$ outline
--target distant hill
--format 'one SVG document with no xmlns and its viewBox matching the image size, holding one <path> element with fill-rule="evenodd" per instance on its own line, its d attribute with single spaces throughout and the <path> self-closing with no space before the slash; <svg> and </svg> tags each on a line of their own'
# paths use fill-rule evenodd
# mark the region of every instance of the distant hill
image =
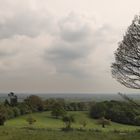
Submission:
<svg viewBox="0 0 140 140">
<path fill-rule="evenodd" d="M 78 101 L 97 101 L 112 100 L 124 100 L 117 94 L 108 94 L 106 93 L 102 94 L 104 93 L 101 94 L 97 93 L 99 94 L 95 93 L 91 94 L 87 93 L 45 93 L 47 94 L 43 93 L 37 93 L 39 94 L 35 93 L 37 94 L 32 93 L 28 94 L 24 93 L 18 94 L 20 93 L 15 93 L 18 97 L 20 101 L 24 100 L 27 96 L 32 95 L 37 95 L 41 97 L 41 98 L 45 100 L 45 99 L 52 98 L 64 98 L 65 100 Z M 133 93 L 135 94 L 127 94 L 127 96 L 134 99 L 135 100 L 140 100 L 140 94 L 139 94 Z M 7 97 L 8 99 L 8 93 L 0 93 L 0 101 L 4 101 Z"/>
</svg>

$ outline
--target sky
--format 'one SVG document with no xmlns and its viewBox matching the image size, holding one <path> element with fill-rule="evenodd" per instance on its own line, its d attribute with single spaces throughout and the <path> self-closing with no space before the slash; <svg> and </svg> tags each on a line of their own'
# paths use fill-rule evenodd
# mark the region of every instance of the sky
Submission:
<svg viewBox="0 0 140 140">
<path fill-rule="evenodd" d="M 122 39 L 128 27 L 131 23 L 135 15 L 140 13 L 140 0 L 62 0 L 0 0 L 0 92 L 8 92 L 13 91 L 19 93 L 75 93 L 111 93 L 124 92 L 129 93 L 140 92 L 137 90 L 129 89 L 125 87 L 112 78 L 110 65 L 114 61 L 114 53 L 118 46 L 118 44 Z"/>
</svg>

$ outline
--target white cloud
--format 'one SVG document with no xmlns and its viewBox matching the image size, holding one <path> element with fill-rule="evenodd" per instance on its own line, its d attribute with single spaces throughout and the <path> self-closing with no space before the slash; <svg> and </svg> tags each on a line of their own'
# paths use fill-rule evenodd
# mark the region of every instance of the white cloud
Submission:
<svg viewBox="0 0 140 140">
<path fill-rule="evenodd" d="M 64 16 L 49 13 L 47 2 L 44 0 L 41 1 L 37 0 L 29 0 L 21 1 L 17 0 L 13 1 L 7 0 L 4 1 L 0 0 L 0 10 L 1 8 L 0 17 L 0 74 L 1 78 L 0 83 L 0 89 L 7 91 L 13 89 L 18 91 L 54 91 L 58 92 L 63 91 L 90 91 L 90 92 L 107 90 L 106 88 L 112 83 L 110 71 L 110 67 L 113 57 L 113 51 L 117 48 L 117 44 L 121 37 L 121 32 L 119 28 L 116 28 L 103 20 L 98 21 L 96 17 L 84 14 L 77 14 L 80 12 L 70 12 L 75 10 L 72 9 L 63 15 Z M 113 86 L 110 91 L 115 89 Z"/>
</svg>

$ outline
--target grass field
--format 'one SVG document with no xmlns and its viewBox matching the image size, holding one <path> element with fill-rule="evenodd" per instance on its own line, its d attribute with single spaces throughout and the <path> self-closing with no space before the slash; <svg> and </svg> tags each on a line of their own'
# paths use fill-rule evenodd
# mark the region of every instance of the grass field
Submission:
<svg viewBox="0 0 140 140">
<path fill-rule="evenodd" d="M 92 140 L 90 139 L 97 140 L 133 140 L 139 140 L 140 138 L 140 130 L 139 133 L 140 127 L 136 126 L 124 125 L 116 123 L 111 123 L 111 125 L 110 126 L 106 126 L 106 128 L 102 128 L 101 126 L 97 124 L 97 121 L 89 118 L 87 113 L 85 112 L 69 112 L 69 113 L 74 115 L 76 119 L 76 122 L 71 126 L 77 130 L 69 132 L 64 132 L 60 129 L 64 127 L 63 121 L 62 123 L 61 119 L 56 119 L 51 117 L 50 112 L 44 112 L 42 113 L 37 113 L 31 114 L 37 121 L 31 128 L 26 121 L 26 118 L 30 116 L 28 115 L 22 116 L 14 119 L 8 120 L 5 124 L 5 126 L 1 126 L 0 129 L 0 140 Z M 83 132 L 78 129 L 82 127 L 79 122 L 84 119 L 88 122 L 86 127 Z"/>
</svg>

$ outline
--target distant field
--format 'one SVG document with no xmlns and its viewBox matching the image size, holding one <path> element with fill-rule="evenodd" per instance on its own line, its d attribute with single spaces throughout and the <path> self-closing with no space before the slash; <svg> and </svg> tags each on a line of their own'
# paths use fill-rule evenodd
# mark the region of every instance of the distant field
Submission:
<svg viewBox="0 0 140 140">
<path fill-rule="evenodd" d="M 32 116 L 38 121 L 30 128 L 32 129 L 26 129 L 30 127 L 26 121 L 26 119 L 29 115 L 22 116 L 14 119 L 8 120 L 5 125 L 0 127 L 0 140 L 51 140 L 102 140 L 133 140 L 139 140 L 140 136 L 140 133 L 136 133 L 135 131 L 139 129 L 140 129 L 140 127 L 136 126 L 124 125 L 116 123 L 112 123 L 111 126 L 107 126 L 106 128 L 102 128 L 101 126 L 97 124 L 96 120 L 90 119 L 88 116 L 87 112 L 81 112 L 77 111 L 79 112 L 69 112 L 70 114 L 74 114 L 76 119 L 76 123 L 74 125 L 73 123 L 73 128 L 77 129 L 76 131 L 68 132 L 66 132 L 60 131 L 63 126 L 64 128 L 64 125 L 61 119 L 56 119 L 51 117 L 50 112 L 36 113 L 32 114 Z M 85 130 L 82 132 L 77 130 L 82 126 L 79 123 L 81 119 L 86 119 L 88 123 Z M 121 130 L 121 133 L 117 133 L 120 132 Z M 130 132 L 127 134 L 125 133 Z"/>
<path fill-rule="evenodd" d="M 76 93 L 52 93 L 48 94 L 50 93 L 43 94 L 39 93 L 37 94 L 36 92 L 35 96 L 36 95 L 42 98 L 42 99 L 55 98 L 63 98 L 67 101 L 84 101 L 82 102 L 91 101 L 98 101 L 113 100 L 123 100 L 122 97 L 121 97 L 116 93 L 112 94 L 104 93 L 90 93 L 92 94 L 86 93 L 78 93 L 80 94 Z M 23 101 L 26 97 L 30 95 L 35 95 L 32 93 L 28 94 L 22 93 L 15 93 L 18 97 L 19 101 Z M 135 100 L 140 100 L 140 94 L 133 93 L 131 94 L 127 94 L 127 96 L 134 99 Z M 8 93 L 0 93 L 0 101 L 4 101 L 7 97 Z"/>
</svg>

